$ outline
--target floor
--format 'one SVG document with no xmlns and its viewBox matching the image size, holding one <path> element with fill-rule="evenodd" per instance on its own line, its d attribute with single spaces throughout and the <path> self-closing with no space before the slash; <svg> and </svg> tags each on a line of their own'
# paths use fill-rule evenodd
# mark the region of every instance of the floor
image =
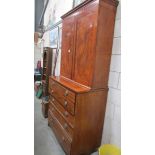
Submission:
<svg viewBox="0 0 155 155">
<path fill-rule="evenodd" d="M 52 131 L 48 126 L 47 123 L 47 119 L 46 119 L 42 116 L 41 107 L 41 100 L 40 100 L 35 97 L 34 98 L 34 155 L 65 155 L 64 151 L 61 148 L 55 137 L 53 132 Z M 91 154 L 93 155 L 98 155 L 97 151 L 96 153 Z"/>
</svg>

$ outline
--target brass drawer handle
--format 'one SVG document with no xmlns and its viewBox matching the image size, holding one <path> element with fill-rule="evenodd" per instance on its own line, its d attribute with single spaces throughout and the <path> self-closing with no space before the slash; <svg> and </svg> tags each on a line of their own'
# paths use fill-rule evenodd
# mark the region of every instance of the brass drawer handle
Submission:
<svg viewBox="0 0 155 155">
<path fill-rule="evenodd" d="M 51 93 L 54 93 L 53 89 L 52 91 L 51 89 Z"/>
<path fill-rule="evenodd" d="M 69 112 L 65 111 L 64 114 L 67 118 L 68 117 L 68 113 Z"/>
<path fill-rule="evenodd" d="M 67 96 L 68 96 L 68 90 L 66 90 L 64 95 Z"/>
<path fill-rule="evenodd" d="M 52 98 L 52 102 L 54 102 L 54 98 Z"/>
<path fill-rule="evenodd" d="M 66 100 L 64 103 L 65 108 L 66 107 L 67 107 L 68 102 Z"/>
<path fill-rule="evenodd" d="M 68 127 L 67 123 L 65 123 L 64 126 L 65 129 L 69 128 Z"/>
</svg>

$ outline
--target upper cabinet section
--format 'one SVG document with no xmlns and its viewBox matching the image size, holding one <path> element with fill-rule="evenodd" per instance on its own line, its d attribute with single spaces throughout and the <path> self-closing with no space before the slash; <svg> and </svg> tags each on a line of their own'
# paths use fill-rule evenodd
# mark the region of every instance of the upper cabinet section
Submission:
<svg viewBox="0 0 155 155">
<path fill-rule="evenodd" d="M 63 21 L 62 40 L 62 46 L 61 69 L 61 76 L 65 77 L 83 85 L 90 87 L 92 89 L 107 88 L 109 73 L 110 62 L 112 47 L 114 28 L 115 18 L 117 3 L 115 0 L 86 0 L 78 6 L 64 15 L 62 17 Z"/>
</svg>

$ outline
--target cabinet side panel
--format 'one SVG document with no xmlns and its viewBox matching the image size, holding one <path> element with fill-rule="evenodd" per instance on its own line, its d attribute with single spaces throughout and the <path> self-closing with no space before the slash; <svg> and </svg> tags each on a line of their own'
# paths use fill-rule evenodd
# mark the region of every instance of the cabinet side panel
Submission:
<svg viewBox="0 0 155 155">
<path fill-rule="evenodd" d="M 74 137 L 71 150 L 71 155 L 77 155 L 84 154 L 88 155 L 99 147 L 101 142 L 103 125 L 104 119 L 105 110 L 106 106 L 107 94 L 107 90 L 103 90 L 105 91 L 97 91 L 81 94 L 77 95 L 76 109 L 75 113 L 75 122 Z"/>
<path fill-rule="evenodd" d="M 97 38 L 96 45 L 96 55 L 94 71 L 93 85 L 92 87 L 96 89 L 97 88 L 106 88 L 108 83 L 109 72 L 111 55 L 112 51 L 112 47 L 114 30 L 115 19 L 116 11 L 116 7 L 107 3 L 100 1 L 99 11 L 98 22 Z"/>
</svg>

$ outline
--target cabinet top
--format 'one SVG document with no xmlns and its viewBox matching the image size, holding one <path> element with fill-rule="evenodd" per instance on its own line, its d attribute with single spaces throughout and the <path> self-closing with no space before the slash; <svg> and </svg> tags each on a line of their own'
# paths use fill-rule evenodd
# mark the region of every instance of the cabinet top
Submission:
<svg viewBox="0 0 155 155">
<path fill-rule="evenodd" d="M 60 17 L 63 19 L 77 10 L 82 7 L 86 5 L 91 2 L 96 1 L 100 2 L 101 1 L 107 3 L 116 7 L 118 6 L 119 1 L 117 0 L 85 0 L 85 1 L 78 5 L 74 8 L 69 11 L 62 16 Z"/>
</svg>

